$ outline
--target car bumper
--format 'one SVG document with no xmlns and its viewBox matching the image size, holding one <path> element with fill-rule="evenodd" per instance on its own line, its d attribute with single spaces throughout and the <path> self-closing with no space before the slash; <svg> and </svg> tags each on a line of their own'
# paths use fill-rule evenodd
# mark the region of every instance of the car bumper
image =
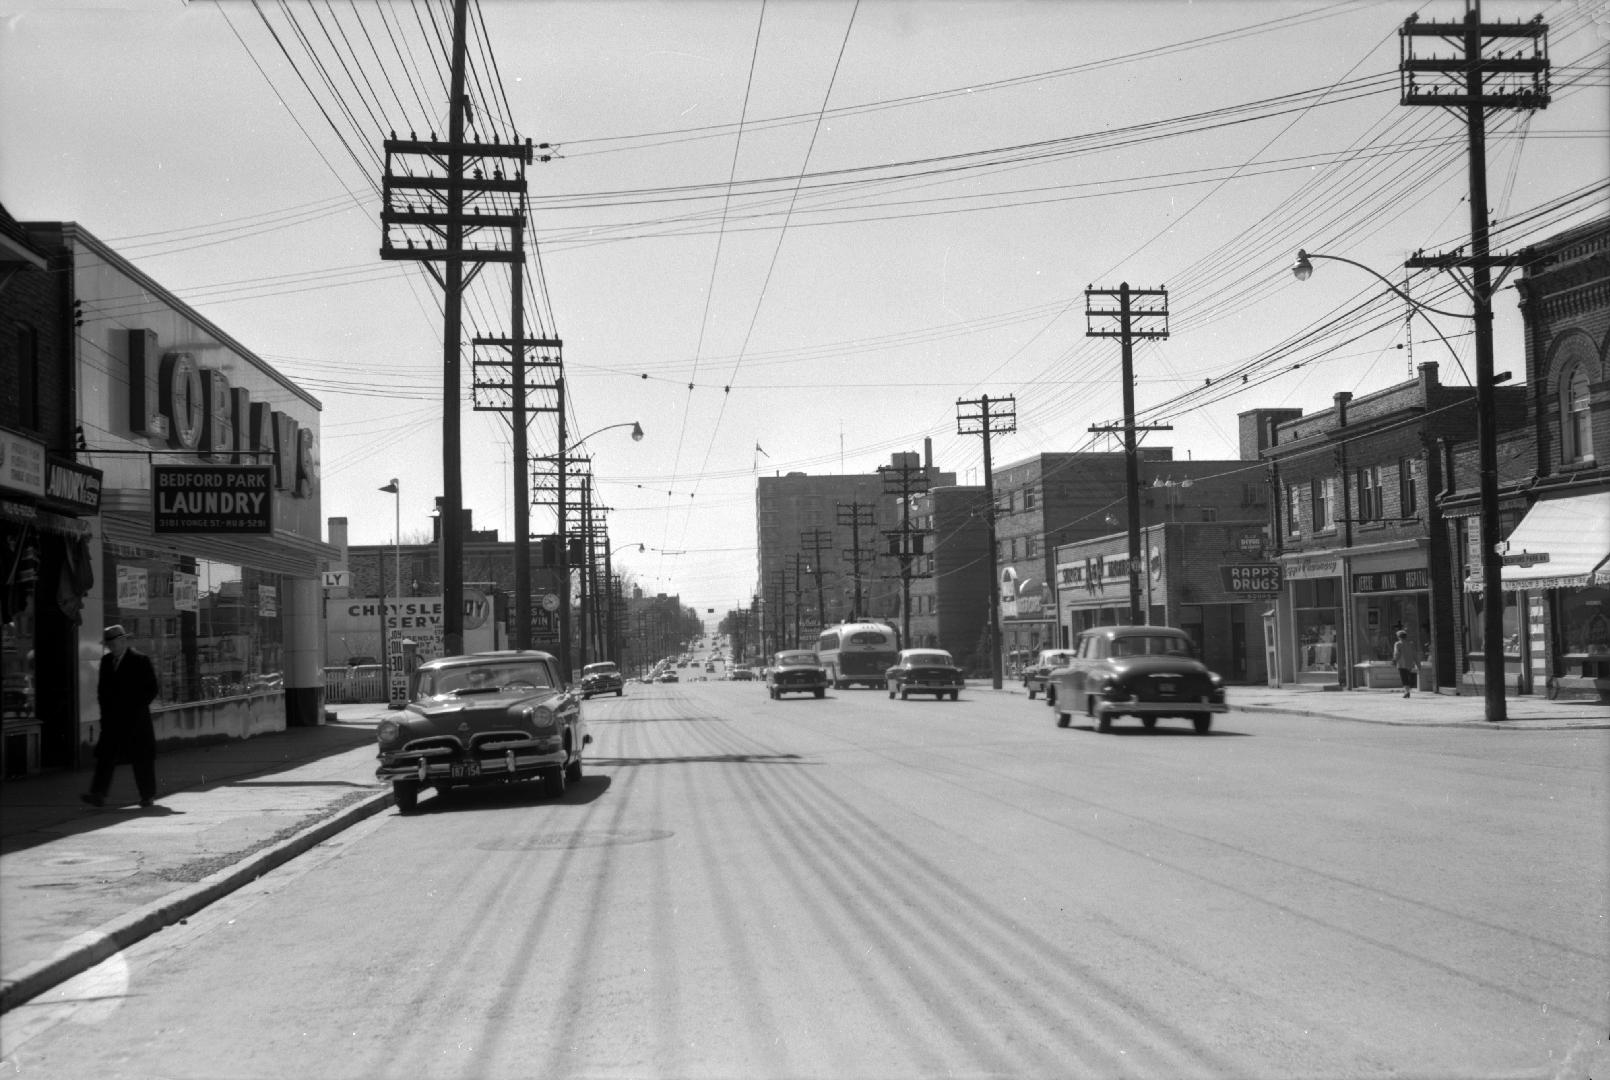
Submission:
<svg viewBox="0 0 1610 1080">
<path fill-rule="evenodd" d="M 828 687 L 826 680 L 806 683 L 792 682 L 785 684 L 775 684 L 773 688 L 778 694 L 791 693 L 813 693 L 819 690 L 825 691 Z"/>
<path fill-rule="evenodd" d="M 452 782 L 457 783 L 491 782 L 530 779 L 561 769 L 567 764 L 563 748 L 557 750 L 507 747 L 498 753 L 483 753 L 476 756 L 438 756 L 400 755 L 394 760 L 383 759 L 376 771 L 376 779 L 385 782 L 414 779 L 422 783 Z"/>
<path fill-rule="evenodd" d="M 1097 699 L 1095 707 L 1097 715 L 1176 716 L 1193 716 L 1208 713 L 1223 713 L 1228 711 L 1228 705 L 1222 702 L 1178 701 L 1171 702 Z"/>
</svg>

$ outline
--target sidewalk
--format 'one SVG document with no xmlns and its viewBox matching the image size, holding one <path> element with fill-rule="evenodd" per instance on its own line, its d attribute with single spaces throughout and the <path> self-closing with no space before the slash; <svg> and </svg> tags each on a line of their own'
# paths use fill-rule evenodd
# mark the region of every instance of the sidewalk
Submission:
<svg viewBox="0 0 1610 1080">
<path fill-rule="evenodd" d="M 0 784 L 0 1014 L 24 1003 L 150 934 L 179 921 L 356 822 L 391 806 L 390 788 L 375 781 L 374 729 L 387 711 L 380 705 L 335 705 L 336 722 L 229 743 L 166 752 L 158 756 L 159 803 L 153 810 L 139 811 L 128 767 L 118 769 L 107 808 L 94 810 L 80 802 L 89 769 L 16 779 Z M 1508 722 L 1488 723 L 1483 698 L 1417 693 L 1407 700 L 1392 690 L 1329 692 L 1305 689 L 1231 686 L 1228 692 L 1231 711 L 1280 713 L 1373 723 L 1419 726 L 1458 726 L 1506 731 L 1610 728 L 1610 706 L 1529 698 L 1507 698 Z M 1020 682 L 1007 681 L 999 693 L 1024 697 L 1023 708 L 1043 708 L 1040 700 L 1030 703 Z M 968 680 L 970 694 L 995 693 L 987 680 Z"/>
<path fill-rule="evenodd" d="M 1487 721 L 1484 697 L 1415 691 L 1407 700 L 1398 689 L 1332 690 L 1294 686 L 1277 687 L 1229 685 L 1225 691 L 1231 714 L 1240 711 L 1290 714 L 1358 722 L 1407 726 L 1460 726 L 1509 731 L 1610 728 L 1610 705 L 1578 701 L 1553 701 L 1537 696 L 1506 697 L 1506 720 L 1501 723 Z M 1005 681 L 1000 693 L 1028 696 L 1020 681 Z M 989 680 L 968 680 L 969 690 L 990 691 Z"/>
<path fill-rule="evenodd" d="M 0 1014 L 27 1001 L 157 930 L 175 923 L 358 821 L 391 805 L 390 788 L 375 781 L 375 729 L 387 709 L 372 704 L 332 706 L 335 722 L 207 746 L 158 752 L 158 805 L 141 811 L 127 765 L 117 769 L 105 809 L 88 808 L 79 798 L 89 783 L 89 768 L 0 782 Z"/>
</svg>

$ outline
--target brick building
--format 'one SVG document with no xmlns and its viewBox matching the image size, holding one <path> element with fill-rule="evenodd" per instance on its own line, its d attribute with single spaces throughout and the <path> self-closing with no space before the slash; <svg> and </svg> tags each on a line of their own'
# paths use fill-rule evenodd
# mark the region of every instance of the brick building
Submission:
<svg viewBox="0 0 1610 1080">
<path fill-rule="evenodd" d="M 983 486 L 938 487 L 913 498 L 913 524 L 923 532 L 925 553 L 915 560 L 913 570 L 921 576 L 912 580 L 909 647 L 933 647 L 948 650 L 963 669 L 976 674 L 989 672 L 989 657 L 986 650 L 989 624 L 990 578 L 985 493 Z"/>
</svg>

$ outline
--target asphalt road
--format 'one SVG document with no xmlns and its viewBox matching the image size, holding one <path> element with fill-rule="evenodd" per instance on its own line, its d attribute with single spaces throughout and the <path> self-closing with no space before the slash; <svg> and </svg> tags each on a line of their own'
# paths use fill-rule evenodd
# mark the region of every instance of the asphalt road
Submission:
<svg viewBox="0 0 1610 1080">
<path fill-rule="evenodd" d="M 595 741 L 586 779 L 558 800 L 524 789 L 463 793 L 371 819 L 194 917 L 64 985 L 64 1003 L 5 1018 L 0 1077 L 837 1077 L 1606 1077 L 1610 938 L 1606 931 L 1610 731 L 1556 731 L 1501 738 L 1468 729 L 1403 728 L 1232 712 L 1201 738 L 1180 722 L 1104 735 L 1055 727 L 1047 710 L 1018 698 L 894 701 L 866 689 L 771 702 L 760 683 L 681 682 L 587 703 Z"/>
</svg>

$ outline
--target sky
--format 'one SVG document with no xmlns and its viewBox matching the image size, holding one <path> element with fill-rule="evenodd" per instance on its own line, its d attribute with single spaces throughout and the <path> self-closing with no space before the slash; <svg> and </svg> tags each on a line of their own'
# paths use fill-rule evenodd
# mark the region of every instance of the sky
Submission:
<svg viewBox="0 0 1610 1080">
<path fill-rule="evenodd" d="M 643 587 L 719 613 L 747 603 L 757 584 L 754 495 L 759 475 L 866 472 L 930 441 L 936 466 L 981 484 L 982 440 L 958 433 L 958 401 L 1010 398 L 1017 429 L 993 440 L 997 467 L 1044 452 L 1119 449 L 1090 428 L 1122 422 L 1119 347 L 1109 318 L 1087 318 L 1087 289 L 1166 289 L 1168 337 L 1135 346 L 1136 419 L 1179 459 L 1237 458 L 1237 413 L 1263 407 L 1327 408 L 1338 390 L 1361 396 L 1404 381 L 1429 360 L 1448 384 L 1469 385 L 1475 356 L 1467 320 L 1417 316 L 1365 268 L 1322 260 L 1306 284 L 1289 273 L 1298 247 L 1351 259 L 1437 308 L 1469 309 L 1451 274 L 1404 271 L 1404 259 L 1469 243 L 1467 151 L 1461 114 L 1399 104 L 1399 30 L 1406 20 L 1459 22 L 1463 1 L 1038 0 L 481 0 L 470 5 L 471 99 L 477 137 L 539 144 L 528 178 L 527 332 L 562 339 L 570 437 L 587 454 L 618 566 Z M 323 514 L 347 518 L 353 544 L 424 540 L 443 481 L 442 289 L 415 263 L 380 259 L 384 138 L 447 134 L 446 0 L 0 0 L 0 201 L 19 221 L 75 221 L 319 399 Z M 1608 212 L 1610 7 L 1597 2 L 1488 2 L 1483 21 L 1548 23 L 1552 102 L 1545 110 L 1495 112 L 1488 120 L 1487 172 L 1495 251 L 1511 251 Z M 493 352 L 462 347 L 462 495 L 477 527 L 513 537 L 513 453 L 508 414 L 473 409 L 475 363 Z M 509 272 L 487 263 L 466 294 L 465 338 L 510 335 Z M 1495 297 L 1497 370 L 1525 376 L 1513 279 Z M 554 416 L 532 418 L 531 454 L 557 452 Z M 532 531 L 552 532 L 552 508 L 536 506 Z"/>
</svg>

